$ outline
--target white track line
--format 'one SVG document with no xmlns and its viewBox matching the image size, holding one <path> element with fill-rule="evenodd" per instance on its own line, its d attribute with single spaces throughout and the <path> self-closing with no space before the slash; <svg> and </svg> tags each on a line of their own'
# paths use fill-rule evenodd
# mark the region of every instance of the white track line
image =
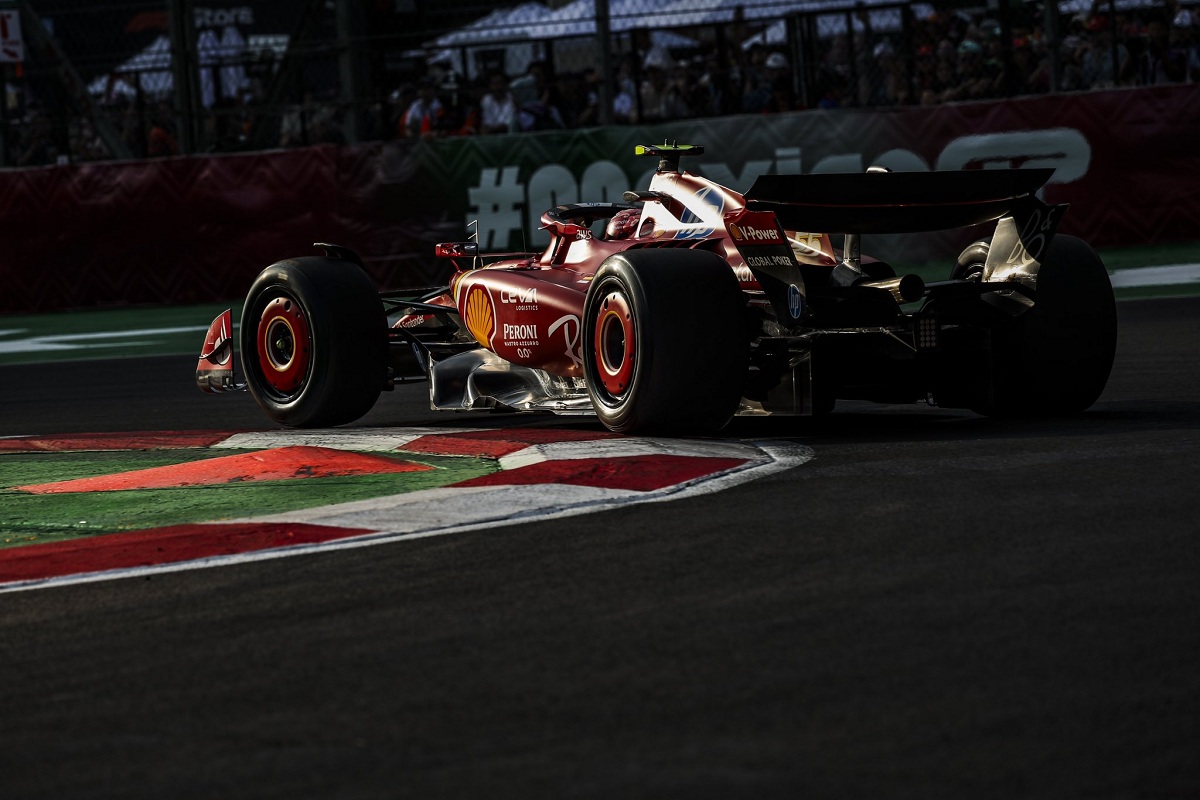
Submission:
<svg viewBox="0 0 1200 800">
<path fill-rule="evenodd" d="M 1116 270 L 1109 274 L 1113 288 L 1128 288 L 1178 285 L 1196 282 L 1200 282 L 1200 264 L 1180 264 L 1180 265 L 1135 268 Z"/>
<path fill-rule="evenodd" d="M 399 428 L 296 430 L 278 430 L 235 434 L 212 447 L 219 448 L 242 449 L 267 449 L 288 446 L 308 446 L 367 452 L 386 452 L 396 450 L 426 435 L 453 435 L 479 431 L 490 430 L 485 428 L 463 428 L 459 429 L 403 427 Z"/>
<path fill-rule="evenodd" d="M 533 445 L 499 459 L 502 469 L 509 470 L 546 461 L 584 459 L 633 457 L 651 455 L 669 455 L 686 457 L 755 459 L 762 458 L 759 449 L 745 443 L 710 440 L 631 438 L 624 438 L 583 441 L 567 441 Z"/>
</svg>

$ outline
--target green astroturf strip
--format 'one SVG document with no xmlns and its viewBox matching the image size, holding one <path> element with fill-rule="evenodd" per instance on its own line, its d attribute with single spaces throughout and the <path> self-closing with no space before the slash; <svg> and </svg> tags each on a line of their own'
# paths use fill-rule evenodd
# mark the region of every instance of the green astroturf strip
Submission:
<svg viewBox="0 0 1200 800">
<path fill-rule="evenodd" d="M 70 480 L 190 462 L 254 451 L 250 450 L 173 449 L 152 451 L 79 451 L 0 454 L 0 488 Z"/>
<path fill-rule="evenodd" d="M 499 467 L 494 460 L 464 458 L 412 457 L 398 452 L 395 457 L 436 468 L 428 471 L 382 475 L 319 478 L 148 490 L 36 495 L 0 488 L 0 549 L 122 531 L 270 514 L 439 487 L 494 472 Z M 114 473 L 245 452 L 202 450 L 116 453 L 28 454 L 0 456 L 0 486 L 4 487 Z"/>
</svg>

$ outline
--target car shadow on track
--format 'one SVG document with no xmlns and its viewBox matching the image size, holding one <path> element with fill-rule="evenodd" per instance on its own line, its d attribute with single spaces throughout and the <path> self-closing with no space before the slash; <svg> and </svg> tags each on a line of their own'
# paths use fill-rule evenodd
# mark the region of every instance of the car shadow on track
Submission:
<svg viewBox="0 0 1200 800">
<path fill-rule="evenodd" d="M 1088 411 L 1078 415 L 1005 419 L 984 417 L 966 410 L 946 409 L 921 405 L 879 405 L 870 403 L 844 402 L 835 413 L 816 417 L 736 417 L 719 433 L 698 438 L 739 439 L 785 439 L 805 443 L 834 443 L 1027 439 L 1058 436 L 1091 437 L 1134 432 L 1200 430 L 1200 401 L 1102 401 Z M 568 431 L 575 433 L 607 433 L 598 420 L 592 416 L 566 417 L 549 414 L 477 413 L 446 416 L 443 412 L 416 422 L 389 414 L 374 416 L 365 427 L 408 427 L 412 425 L 447 430 L 538 428 Z"/>
<path fill-rule="evenodd" d="M 1183 431 L 1200 429 L 1200 402 L 1180 401 L 1128 401 L 1124 402 L 1101 402 L 1088 411 L 1078 415 L 1003 419 L 980 416 L 972 412 L 908 406 L 871 406 L 867 404 L 847 404 L 846 410 L 819 417 L 791 418 L 779 417 L 737 418 L 722 432 L 722 436 L 741 438 L 788 438 L 804 442 L 847 443 L 858 441 L 950 441 L 964 439 L 1018 439 L 1054 436 L 1078 436 L 1091 437 L 1143 431 Z"/>
</svg>

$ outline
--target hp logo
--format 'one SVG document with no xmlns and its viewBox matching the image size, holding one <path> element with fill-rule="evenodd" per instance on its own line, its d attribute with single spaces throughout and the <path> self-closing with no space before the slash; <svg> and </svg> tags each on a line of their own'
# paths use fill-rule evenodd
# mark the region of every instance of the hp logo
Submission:
<svg viewBox="0 0 1200 800">
<path fill-rule="evenodd" d="M 794 284 L 790 284 L 788 288 L 787 299 L 788 297 L 788 309 L 792 319 L 796 320 L 800 319 L 803 309 L 803 298 L 800 290 L 798 286 Z"/>
</svg>

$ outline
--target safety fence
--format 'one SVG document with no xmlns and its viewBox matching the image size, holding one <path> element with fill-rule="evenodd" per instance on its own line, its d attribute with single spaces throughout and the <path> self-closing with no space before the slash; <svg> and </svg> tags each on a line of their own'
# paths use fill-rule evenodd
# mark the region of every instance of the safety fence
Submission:
<svg viewBox="0 0 1200 800">
<path fill-rule="evenodd" d="M 338 242 L 359 251 L 375 281 L 385 289 L 429 285 L 447 279 L 448 267 L 432 257 L 435 242 L 463 240 L 471 227 L 486 247 L 511 250 L 537 247 L 547 241 L 537 222 L 543 210 L 563 202 L 616 200 L 629 188 L 646 188 L 655 162 L 633 156 L 634 145 L 671 139 L 704 145 L 706 152 L 683 166 L 742 192 L 765 173 L 860 172 L 872 164 L 903 170 L 1053 167 L 1056 171 L 1044 190 L 1046 201 L 1072 205 L 1060 229 L 1102 247 L 1195 241 L 1200 225 L 1200 197 L 1193 178 L 1200 170 L 1195 134 L 1200 128 L 1200 84 L 1187 84 L 1042 97 L 832 114 L 819 110 L 764 116 L 742 115 L 671 123 L 444 139 L 404 139 L 347 146 L 321 145 L 268 152 L 98 163 L 9 171 L 0 187 L 0 313 L 136 303 L 177 304 L 240 298 L 259 269 L 280 258 L 308 254 L 314 241 Z M 908 236 L 865 236 L 864 252 L 900 262 L 934 259 L 950 264 L 963 245 L 991 231 L 965 229 Z"/>
<path fill-rule="evenodd" d="M 5 0 L 0 3 L 0 66 L 7 90 L 0 106 L 0 168 L 415 138 L 436 138 L 717 118 L 734 114 L 917 106 L 1113 88 L 1195 82 L 1200 76 L 1196 5 L 1172 0 L 1058 0 L 1052 3 L 933 3 L 860 0 L 556 0 L 503 4 L 422 0 L 363 3 L 359 0 Z"/>
</svg>

